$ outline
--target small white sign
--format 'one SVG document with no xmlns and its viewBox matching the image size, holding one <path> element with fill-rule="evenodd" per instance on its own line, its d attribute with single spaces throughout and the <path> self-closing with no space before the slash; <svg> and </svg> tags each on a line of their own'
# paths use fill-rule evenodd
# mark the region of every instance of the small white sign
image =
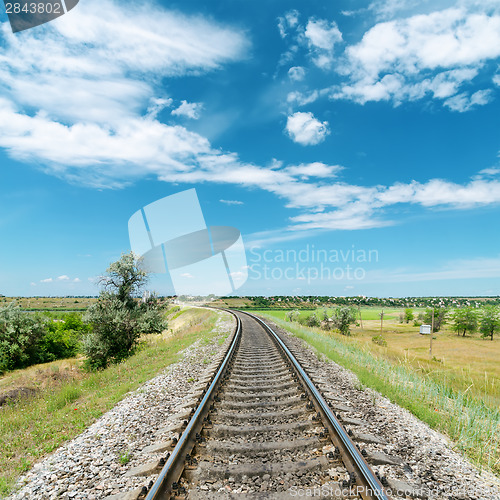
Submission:
<svg viewBox="0 0 500 500">
<path fill-rule="evenodd" d="M 421 325 L 420 328 L 420 334 L 431 334 L 431 325 Z"/>
</svg>

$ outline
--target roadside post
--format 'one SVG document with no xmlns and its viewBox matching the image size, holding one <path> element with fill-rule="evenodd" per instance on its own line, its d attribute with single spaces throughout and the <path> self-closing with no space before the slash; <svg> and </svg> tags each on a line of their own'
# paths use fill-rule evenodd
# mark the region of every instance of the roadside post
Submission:
<svg viewBox="0 0 500 500">
<path fill-rule="evenodd" d="M 431 330 L 430 341 L 429 356 L 431 360 L 432 358 L 432 345 L 434 330 L 434 307 L 432 310 L 432 317 Z"/>
</svg>

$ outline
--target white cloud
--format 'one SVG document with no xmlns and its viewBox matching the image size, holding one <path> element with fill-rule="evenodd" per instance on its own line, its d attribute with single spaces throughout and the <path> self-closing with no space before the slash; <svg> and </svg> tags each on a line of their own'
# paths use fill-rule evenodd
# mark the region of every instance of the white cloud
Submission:
<svg viewBox="0 0 500 500">
<path fill-rule="evenodd" d="M 301 66 L 293 66 L 295 67 L 291 67 L 288 71 L 288 74 L 289 78 L 293 81 L 301 81 L 305 78 L 306 72 L 305 68 Z"/>
<path fill-rule="evenodd" d="M 319 98 L 320 94 L 317 90 L 315 90 L 308 93 L 304 93 L 297 91 L 290 92 L 287 96 L 287 102 L 292 105 L 304 106 L 316 101 Z"/>
<path fill-rule="evenodd" d="M 57 278 L 58 281 L 68 281 L 71 279 L 66 275 L 62 275 Z"/>
<path fill-rule="evenodd" d="M 469 83 L 490 60 L 500 57 L 500 16 L 483 12 L 472 12 L 463 7 L 446 9 L 428 14 L 415 15 L 408 18 L 379 23 L 367 31 L 360 42 L 346 49 L 344 63 L 340 69 L 341 73 L 348 77 L 348 82 L 332 90 L 332 97 L 351 99 L 361 103 L 369 101 L 390 100 L 397 104 L 405 100 L 420 99 L 429 94 L 438 99 L 447 99 L 444 104 L 455 111 L 465 111 L 476 105 L 485 105 L 491 98 L 487 89 L 475 93 L 469 98 L 467 94 L 458 94 L 462 86 Z"/>
<path fill-rule="evenodd" d="M 191 279 L 189 278 L 193 278 L 193 275 L 189 273 L 182 273 L 181 276 L 182 277 Z"/>
<path fill-rule="evenodd" d="M 195 119 L 199 119 L 201 111 L 203 107 L 203 103 L 189 103 L 185 100 L 183 100 L 180 106 L 172 111 L 171 114 L 175 116 L 184 116 L 188 118 Z"/>
<path fill-rule="evenodd" d="M 48 278 L 46 279 L 40 280 L 40 283 L 49 283 L 53 282 L 53 279 L 52 278 Z"/>
<path fill-rule="evenodd" d="M 490 90 L 481 90 L 476 92 L 469 96 L 467 93 L 462 93 L 454 96 L 448 99 L 444 103 L 444 105 L 455 111 L 462 112 L 468 111 L 472 108 L 479 105 L 484 105 L 490 102 L 492 98 L 492 94 Z"/>
<path fill-rule="evenodd" d="M 286 127 L 287 132 L 293 141 L 303 145 L 315 145 L 323 142 L 326 137 L 329 133 L 328 122 L 321 122 L 315 118 L 313 114 L 309 112 L 297 112 L 288 117 Z"/>
<path fill-rule="evenodd" d="M 156 171 L 161 164 L 162 169 L 183 170 L 196 163 L 196 155 L 211 151 L 206 139 L 179 126 L 166 125 L 156 120 L 159 111 L 172 104 L 171 98 L 154 97 L 163 77 L 195 74 L 215 70 L 225 63 L 242 57 L 248 44 L 241 30 L 233 30 L 196 16 L 189 17 L 162 9 L 152 4 L 125 4 L 110 0 L 90 0 L 68 15 L 41 27 L 16 36 L 3 24 L 0 31 L 0 42 L 3 46 L 0 58 L 0 145 L 17 159 L 41 163 L 46 171 L 60 177 L 98 187 L 118 187 L 130 179 Z"/>
<path fill-rule="evenodd" d="M 70 16 L 64 16 L 47 25 L 25 33 L 20 37 L 12 34 L 4 22 L 1 36 L 5 49 L 1 55 L 0 83 L 4 88 L 2 93 L 21 105 L 36 108 L 50 109 L 51 114 L 67 119 L 87 119 L 107 123 L 110 117 L 114 122 L 135 114 L 145 105 L 153 93 L 151 84 L 156 78 L 217 69 L 223 63 L 239 58 L 246 49 L 246 40 L 241 34 L 198 17 L 188 17 L 161 9 L 149 3 L 137 5 L 129 2 L 121 4 L 111 0 L 89 0 L 73 11 Z"/>
<path fill-rule="evenodd" d="M 348 185 L 339 183 L 331 185 L 309 185 L 311 189 L 305 189 L 289 203 L 289 206 L 305 208 L 306 212 L 291 218 L 294 225 L 291 229 L 299 230 L 322 229 L 364 229 L 392 225 L 395 221 L 381 217 L 387 208 L 404 203 L 429 208 L 437 207 L 452 209 L 465 209 L 488 205 L 500 204 L 500 181 L 475 179 L 464 185 L 437 179 L 433 179 L 425 183 L 412 182 L 407 184 L 399 183 L 389 186 L 377 186 L 369 187 Z"/>
<path fill-rule="evenodd" d="M 170 98 L 153 98 L 147 110 L 147 116 L 152 119 L 155 119 L 160 112 L 164 109 L 171 106 L 174 100 Z"/>
<path fill-rule="evenodd" d="M 244 37 L 239 33 L 199 18 L 187 18 L 156 8 L 133 7 L 135 18 L 125 6 L 106 0 L 98 5 L 95 0 L 89 0 L 71 16 L 64 16 L 54 22 L 16 37 L 3 25 L 0 35 L 5 48 L 0 57 L 0 145 L 16 158 L 42 164 L 47 172 L 65 179 L 103 188 L 119 187 L 138 178 L 155 175 L 160 181 L 192 183 L 210 182 L 262 189 L 283 199 L 288 207 L 302 210 L 290 220 L 290 230 L 347 229 L 375 227 L 391 224 L 390 210 L 400 203 L 429 207 L 464 208 L 500 203 L 500 184 L 494 180 L 475 179 L 462 185 L 440 180 L 383 186 L 356 186 L 332 180 L 341 168 L 318 162 L 288 166 L 275 163 L 269 168 L 242 162 L 236 154 L 222 151 L 212 146 L 206 138 L 181 126 L 166 125 L 158 120 L 158 113 L 173 102 L 170 97 L 156 97 L 156 82 L 165 77 L 206 72 L 243 55 L 246 45 Z M 416 33 L 425 32 L 414 20 L 394 26 L 395 46 L 384 39 L 371 46 L 374 56 L 373 60 L 361 49 L 344 66 L 353 88 L 364 84 L 363 95 L 355 92 L 348 98 L 359 99 L 368 96 L 389 99 L 417 98 L 428 92 L 440 99 L 450 99 L 459 92 L 462 84 L 474 78 L 478 70 L 477 65 L 449 68 L 409 84 L 412 55 L 413 39 L 398 45 L 398 36 L 409 33 L 409 24 Z M 321 122 L 311 113 L 296 112 L 288 117 L 286 129 L 291 138 L 302 145 L 319 144 L 329 132 L 328 122 Z M 494 23 L 481 15 L 474 21 L 457 20 L 460 41 L 468 36 L 476 42 L 481 41 L 476 24 Z M 310 35 L 312 49 L 329 50 L 321 37 L 322 24 L 314 36 Z M 488 98 L 488 94 L 472 94 L 469 103 L 477 105 Z M 290 15 L 285 23 L 298 30 L 298 16 Z M 50 88 L 57 73 L 62 95 Z M 398 70 L 382 77 L 378 70 L 384 67 Z M 420 23 L 427 26 L 430 22 L 427 16 L 420 16 Z M 418 72 L 422 70 L 418 57 L 413 64 Z M 135 36 L 140 42 L 137 47 L 131 41 Z M 483 58 L 486 49 L 478 48 Z M 164 28 L 173 25 L 173 32 Z"/>
<path fill-rule="evenodd" d="M 299 21 L 299 14 L 297 10 L 292 10 L 288 12 L 283 16 L 278 18 L 278 29 L 282 38 L 286 38 L 289 29 L 292 29 L 296 27 Z"/>
<path fill-rule="evenodd" d="M 342 35 L 335 21 L 329 22 L 327 20 L 310 18 L 308 22 L 304 34 L 304 36 L 311 51 L 312 58 L 315 65 L 324 69 L 328 69 L 333 61 L 334 48 L 336 44 L 342 41 Z"/>
<path fill-rule="evenodd" d="M 438 5 L 443 1 L 435 0 L 373 0 L 367 8 L 375 13 L 378 20 L 387 20 L 403 13 L 411 12 L 413 10 L 417 7 L 430 6 L 437 10 L 442 6 Z"/>
<path fill-rule="evenodd" d="M 493 176 L 500 174 L 500 168 L 494 167 L 490 168 L 482 169 L 479 173 L 480 175 Z"/>
<path fill-rule="evenodd" d="M 241 205 L 245 204 L 241 201 L 235 200 L 230 200 L 220 199 L 219 202 L 229 205 Z"/>
<path fill-rule="evenodd" d="M 335 46 L 343 41 L 342 35 L 335 21 L 310 17 L 307 21 L 305 27 L 299 23 L 299 15 L 297 11 L 292 11 L 293 16 L 289 13 L 282 17 L 278 18 L 278 27 L 281 37 L 289 42 L 288 50 L 282 54 L 278 66 L 281 66 L 292 61 L 299 52 L 299 49 L 304 48 L 307 50 L 307 54 L 313 64 L 322 69 L 326 70 L 330 68 L 334 59 Z M 302 81 L 305 75 L 303 66 L 293 66 L 289 71 L 289 77 L 294 81 Z"/>
<path fill-rule="evenodd" d="M 295 176 L 308 177 L 332 177 L 336 175 L 340 171 L 344 168 L 337 165 L 327 165 L 323 163 L 319 162 L 314 162 L 307 164 L 301 164 L 297 166 L 290 166 L 286 168 L 286 172 L 290 174 Z"/>
<path fill-rule="evenodd" d="M 74 278 L 73 281 L 75 283 L 79 283 L 82 281 L 78 278 Z"/>
<path fill-rule="evenodd" d="M 30 286 L 35 287 L 36 285 L 36 283 L 35 282 L 31 282 L 30 285 Z"/>
</svg>

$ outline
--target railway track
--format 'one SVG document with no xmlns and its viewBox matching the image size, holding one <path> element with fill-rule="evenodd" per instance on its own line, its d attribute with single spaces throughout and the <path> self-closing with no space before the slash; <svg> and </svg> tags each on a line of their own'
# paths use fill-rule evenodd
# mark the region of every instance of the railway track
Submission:
<svg viewBox="0 0 500 500">
<path fill-rule="evenodd" d="M 192 410 L 172 452 L 162 462 L 163 467 L 155 483 L 142 491 L 140 498 L 151 500 L 174 498 L 200 499 L 230 498 L 237 495 L 241 498 L 289 498 L 298 497 L 389 499 L 382 483 L 364 459 L 365 452 L 356 445 L 331 408 L 342 396 L 330 393 L 322 395 L 299 362 L 278 335 L 260 319 L 250 314 L 233 311 L 237 321 L 237 328 L 227 352 L 200 395 L 197 408 Z"/>
</svg>

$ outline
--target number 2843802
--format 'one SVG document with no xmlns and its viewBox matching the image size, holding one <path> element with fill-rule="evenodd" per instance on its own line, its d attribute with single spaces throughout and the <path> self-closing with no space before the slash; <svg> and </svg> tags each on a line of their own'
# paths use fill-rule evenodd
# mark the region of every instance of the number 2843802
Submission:
<svg viewBox="0 0 500 500">
<path fill-rule="evenodd" d="M 6 3 L 6 14 L 20 14 L 24 13 L 29 14 L 62 14 L 64 13 L 60 2 L 42 2 L 37 3 L 33 2 L 31 3 Z"/>
</svg>

